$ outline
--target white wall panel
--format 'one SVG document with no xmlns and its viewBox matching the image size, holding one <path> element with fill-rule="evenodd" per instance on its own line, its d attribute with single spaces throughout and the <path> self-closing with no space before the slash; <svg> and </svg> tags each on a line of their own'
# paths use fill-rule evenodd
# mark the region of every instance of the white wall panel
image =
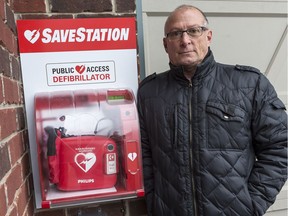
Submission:
<svg viewBox="0 0 288 216">
<path fill-rule="evenodd" d="M 287 0 L 244 0 L 240 1 L 236 0 L 224 0 L 220 1 L 206 0 L 199 1 L 167 0 L 140 0 L 142 9 L 142 26 L 144 54 L 144 65 L 145 73 L 141 71 L 144 77 L 155 72 L 159 73 L 168 69 L 168 58 L 162 44 L 164 22 L 171 11 L 181 4 L 191 4 L 203 10 L 207 15 L 210 23 L 210 27 L 213 31 L 213 36 L 211 48 L 214 54 L 216 61 L 231 64 L 240 64 L 254 66 L 261 70 L 273 84 L 280 98 L 288 105 L 287 72 Z M 287 183 L 283 189 L 276 202 L 269 210 L 268 216 L 287 216 Z"/>
</svg>

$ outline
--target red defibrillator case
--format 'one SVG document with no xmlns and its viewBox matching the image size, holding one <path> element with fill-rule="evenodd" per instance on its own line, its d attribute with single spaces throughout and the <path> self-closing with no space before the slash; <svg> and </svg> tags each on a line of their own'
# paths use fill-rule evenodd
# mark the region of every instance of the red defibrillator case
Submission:
<svg viewBox="0 0 288 216">
<path fill-rule="evenodd" d="M 116 183 L 117 179 L 117 168 L 118 164 L 116 143 L 112 139 L 102 136 L 79 136 L 63 137 L 60 131 L 52 128 L 44 128 L 49 135 L 48 142 L 48 149 L 49 179 L 51 183 L 57 184 L 57 188 L 64 191 L 81 190 L 105 188 L 113 187 Z"/>
<path fill-rule="evenodd" d="M 40 175 L 42 176 L 43 200 L 45 200 L 51 188 L 56 188 L 59 192 L 83 191 L 83 196 L 87 190 L 109 189 L 114 188 L 112 191 L 106 190 L 102 195 L 107 199 L 109 193 L 113 196 L 119 197 L 119 194 L 124 197 L 136 193 L 138 197 L 144 195 L 142 176 L 140 142 L 139 129 L 136 106 L 133 93 L 129 90 L 125 89 L 116 89 L 102 90 L 84 90 L 43 93 L 38 93 L 35 98 L 36 139 L 39 151 Z M 101 194 L 97 193 L 94 197 L 101 198 Z M 66 195 L 65 200 L 69 199 Z"/>
</svg>

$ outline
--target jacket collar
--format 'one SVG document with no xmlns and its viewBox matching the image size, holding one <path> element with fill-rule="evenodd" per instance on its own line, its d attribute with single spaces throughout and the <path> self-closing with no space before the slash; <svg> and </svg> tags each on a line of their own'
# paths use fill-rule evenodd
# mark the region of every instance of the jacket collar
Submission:
<svg viewBox="0 0 288 216">
<path fill-rule="evenodd" d="M 214 68 L 216 63 L 212 52 L 209 47 L 209 49 L 208 52 L 203 61 L 198 65 L 195 73 L 192 79 L 193 85 L 195 82 L 197 83 L 202 79 L 208 75 L 212 70 L 212 68 Z M 184 75 L 183 67 L 181 66 L 177 66 L 173 65 L 170 61 L 169 65 L 171 74 L 176 80 L 186 84 L 190 82 L 189 81 Z"/>
</svg>

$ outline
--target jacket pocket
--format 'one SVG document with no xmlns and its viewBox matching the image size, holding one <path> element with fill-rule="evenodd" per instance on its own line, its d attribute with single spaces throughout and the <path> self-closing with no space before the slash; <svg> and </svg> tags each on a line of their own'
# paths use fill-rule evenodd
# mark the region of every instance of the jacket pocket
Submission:
<svg viewBox="0 0 288 216">
<path fill-rule="evenodd" d="M 242 122 L 244 118 L 245 114 L 245 112 L 240 108 L 234 105 L 230 104 L 226 104 L 212 101 L 209 101 L 207 102 L 206 111 L 209 113 L 213 114 L 217 116 L 224 121 L 237 121 Z"/>
<path fill-rule="evenodd" d="M 169 108 L 167 108 L 166 113 L 169 128 L 167 131 L 170 135 L 170 141 L 172 149 L 177 149 L 183 151 L 184 146 L 183 143 L 187 143 L 187 136 L 189 132 L 189 127 L 188 120 L 187 111 L 188 113 L 187 106 L 186 106 L 180 103 L 176 103 L 178 104 L 174 104 Z M 167 146 L 167 143 L 165 143 L 165 146 Z"/>
<path fill-rule="evenodd" d="M 206 108 L 206 129 L 208 134 L 208 140 L 207 147 L 210 149 L 228 149 L 241 150 L 245 149 L 247 145 L 250 141 L 250 134 L 248 133 L 249 123 L 245 118 L 246 112 L 238 106 L 233 104 L 224 103 L 220 101 L 207 101 Z"/>
</svg>

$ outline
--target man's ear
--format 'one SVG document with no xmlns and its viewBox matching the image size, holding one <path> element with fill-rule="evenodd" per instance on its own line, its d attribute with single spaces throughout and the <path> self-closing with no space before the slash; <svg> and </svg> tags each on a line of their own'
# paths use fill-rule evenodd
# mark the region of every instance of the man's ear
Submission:
<svg viewBox="0 0 288 216">
<path fill-rule="evenodd" d="M 166 52 L 167 54 L 167 43 L 166 38 L 163 38 L 163 45 Z"/>
<path fill-rule="evenodd" d="M 207 36 L 207 40 L 209 46 L 210 45 L 212 41 L 212 30 L 208 30 Z"/>
</svg>

